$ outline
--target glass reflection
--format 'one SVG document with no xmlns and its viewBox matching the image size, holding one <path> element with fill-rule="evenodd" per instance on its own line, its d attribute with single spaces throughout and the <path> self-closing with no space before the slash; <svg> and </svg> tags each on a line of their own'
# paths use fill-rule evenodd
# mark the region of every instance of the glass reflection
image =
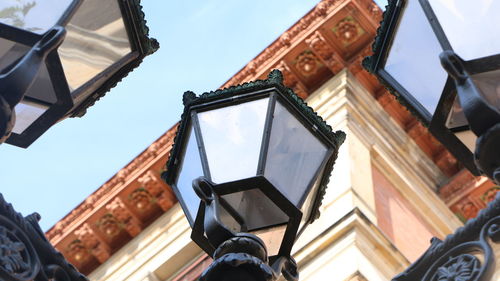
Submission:
<svg viewBox="0 0 500 281">
<path fill-rule="evenodd" d="M 281 225 L 283 226 L 278 226 L 268 229 L 253 232 L 253 234 L 259 237 L 263 241 L 266 246 L 268 253 L 269 256 L 273 256 L 278 254 L 281 245 L 285 234 L 286 229 L 286 225 Z"/>
<path fill-rule="evenodd" d="M 467 126 L 468 122 L 463 111 L 458 99 L 458 96 L 456 96 L 446 122 L 446 127 L 450 129 L 461 128 L 459 127 Z"/>
<path fill-rule="evenodd" d="M 479 89 L 482 96 L 485 98 L 489 105 L 490 105 L 500 111 L 500 70 L 493 71 L 487 72 L 471 75 L 473 80 Z"/>
<path fill-rule="evenodd" d="M 24 100 L 16 105 L 15 108 L 16 119 L 14 127 L 12 132 L 16 134 L 21 134 L 46 111 L 49 107 L 28 101 Z"/>
<path fill-rule="evenodd" d="M 389 74 L 432 115 L 435 110 L 444 87 L 447 78 L 447 74 L 443 69 L 440 63 L 439 56 L 442 50 L 420 5 L 418 0 L 408 0 L 403 12 L 391 47 L 384 68 Z"/>
<path fill-rule="evenodd" d="M 199 121 L 212 181 L 216 183 L 222 183 L 245 178 L 256 176 L 268 104 L 268 98 L 264 98 L 235 105 L 203 112 L 198 113 Z"/>
<path fill-rule="evenodd" d="M 298 206 L 303 196 L 326 156 L 327 151 L 327 147 L 321 142 L 278 101 L 276 104 L 264 175 L 275 186 L 294 204 Z"/>
<path fill-rule="evenodd" d="M 281 224 L 288 221 L 288 216 L 268 197 L 258 189 L 253 189 L 224 195 L 222 197 L 239 215 L 243 220 L 249 230 L 258 229 L 272 225 Z"/>
<path fill-rule="evenodd" d="M 472 1 L 466 0 L 434 0 L 429 2 L 454 51 L 465 60 L 470 60 L 500 53 L 500 34 L 497 27 L 500 26 L 500 18 L 498 14 L 500 10 L 500 1 L 496 0 L 476 0 Z"/>
<path fill-rule="evenodd" d="M 45 33 L 49 29 L 56 24 L 73 1 L 74 0 L 2 0 L 0 3 L 0 22 L 9 25 L 36 33 L 41 34 Z"/>
<path fill-rule="evenodd" d="M 315 181 L 311 190 L 307 195 L 305 200 L 300 208 L 302 213 L 302 216 L 299 228 L 299 233 L 300 235 L 302 231 L 309 222 L 311 214 L 311 209 L 315 199 L 316 199 L 317 194 L 320 184 L 321 180 L 321 176 L 318 176 L 318 177 Z"/>
<path fill-rule="evenodd" d="M 476 135 L 471 131 L 469 130 L 464 131 L 455 133 L 455 136 L 469 149 L 472 153 L 475 152 L 475 148 L 477 139 Z"/>
<path fill-rule="evenodd" d="M 29 49 L 29 47 L 21 44 L 17 43 L 1 38 L 0 39 L 0 72 L 7 72 L 10 66 L 11 68 L 14 62 L 18 61 L 21 57 L 25 55 Z"/>
<path fill-rule="evenodd" d="M 186 130 L 187 134 L 186 137 L 188 140 L 185 151 L 180 164 L 179 167 L 178 177 L 175 186 L 182 195 L 182 199 L 187 209 L 186 216 L 190 217 L 190 221 L 194 221 L 194 220 L 198 211 L 200 200 L 192 188 L 192 181 L 198 177 L 203 176 L 203 172 L 198 148 L 195 135 L 191 126 Z"/>
<path fill-rule="evenodd" d="M 65 40 L 58 50 L 69 87 L 71 92 L 77 89 L 126 55 L 131 52 L 131 49 L 128 37 L 117 0 L 86 0 L 81 5 L 66 27 L 67 33 Z"/>
</svg>

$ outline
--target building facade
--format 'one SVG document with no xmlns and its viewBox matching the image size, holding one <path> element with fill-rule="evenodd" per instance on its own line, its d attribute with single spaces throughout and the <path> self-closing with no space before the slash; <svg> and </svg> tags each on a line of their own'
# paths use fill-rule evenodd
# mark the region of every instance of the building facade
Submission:
<svg viewBox="0 0 500 281">
<path fill-rule="evenodd" d="M 371 53 L 371 45 L 381 18 L 381 12 L 378 6 L 370 0 L 323 0 L 314 8 L 222 86 L 224 87 L 263 78 L 273 69 L 281 69 L 285 78 L 285 84 L 303 98 L 336 130 L 340 129 L 347 133 L 347 138 L 340 151 L 321 209 L 321 217 L 310 226 L 295 243 L 293 255 L 298 262 L 301 280 L 387 280 L 403 270 L 426 250 L 432 237 L 443 238 L 472 217 L 493 198 L 498 188 L 485 178 L 473 176 L 461 166 L 445 148 L 368 73 L 361 66 L 362 59 Z M 211 261 L 190 239 L 190 228 L 172 191 L 160 178 L 172 146 L 176 129 L 175 125 L 45 234 L 65 257 L 92 280 L 161 280 L 184 281 L 195 280 Z"/>
</svg>

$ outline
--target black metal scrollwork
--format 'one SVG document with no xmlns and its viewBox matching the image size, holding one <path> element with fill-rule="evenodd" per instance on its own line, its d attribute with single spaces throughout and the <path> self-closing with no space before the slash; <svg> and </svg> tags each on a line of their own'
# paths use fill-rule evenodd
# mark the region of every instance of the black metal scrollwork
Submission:
<svg viewBox="0 0 500 281">
<path fill-rule="evenodd" d="M 462 281 L 468 280 L 472 280 L 477 277 L 480 271 L 480 262 L 478 258 L 472 255 L 468 254 L 463 254 L 456 257 L 452 258 L 447 262 L 437 269 L 433 276 L 431 280 L 436 281 L 453 280 Z"/>
<path fill-rule="evenodd" d="M 37 271 L 40 269 L 40 264 L 36 257 L 33 247 L 26 236 L 19 227 L 14 224 L 4 216 L 0 216 L 0 276 L 2 280 L 10 278 L 17 281 L 33 280 Z"/>
<path fill-rule="evenodd" d="M 433 281 L 483 281 L 492 280 L 495 270 L 495 254 L 491 244 L 500 242 L 500 194 L 492 201 L 486 209 L 482 210 L 476 218 L 467 222 L 465 226 L 458 229 L 454 234 L 447 236 L 443 242 L 434 237 L 430 247 L 420 258 L 405 271 L 393 278 L 393 281 L 408 281 L 412 280 Z"/>
<path fill-rule="evenodd" d="M 64 258 L 62 254 L 55 249 L 46 238 L 38 223 L 40 217 L 37 213 L 24 217 L 15 211 L 12 206 L 6 202 L 0 193 L 0 280 L 5 281 L 84 281 L 88 280 L 85 276 L 80 273 Z"/>
</svg>

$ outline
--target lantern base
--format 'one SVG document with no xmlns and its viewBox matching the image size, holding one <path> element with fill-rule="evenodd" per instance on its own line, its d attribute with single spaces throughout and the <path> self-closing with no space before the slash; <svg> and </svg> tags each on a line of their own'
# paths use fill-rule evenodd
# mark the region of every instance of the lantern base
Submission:
<svg viewBox="0 0 500 281">
<path fill-rule="evenodd" d="M 291 281 L 298 281 L 298 276 L 297 267 L 295 261 L 290 257 L 279 257 L 271 267 L 268 263 L 267 251 L 263 242 L 257 236 L 246 233 L 239 233 L 227 240 L 220 245 L 215 252 L 213 257 L 215 261 L 201 274 L 200 281 L 232 281 L 236 280 L 243 281 L 276 281 L 282 272 L 286 280 Z"/>
</svg>

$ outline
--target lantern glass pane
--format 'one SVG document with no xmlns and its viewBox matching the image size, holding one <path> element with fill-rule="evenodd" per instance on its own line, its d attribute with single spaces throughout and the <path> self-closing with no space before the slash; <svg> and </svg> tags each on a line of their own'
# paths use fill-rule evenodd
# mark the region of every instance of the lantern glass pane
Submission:
<svg viewBox="0 0 500 281">
<path fill-rule="evenodd" d="M 29 51 L 29 47 L 6 39 L 0 38 L 0 72 L 7 72 L 14 64 L 16 62 Z"/>
<path fill-rule="evenodd" d="M 314 201 L 315 201 L 320 184 L 321 178 L 321 176 L 316 179 L 312 188 L 310 192 L 308 193 L 306 198 L 304 202 L 300 208 L 303 215 L 302 216 L 299 228 L 299 232 L 304 228 L 309 221 Z"/>
<path fill-rule="evenodd" d="M 284 223 L 288 221 L 288 216 L 268 197 L 259 189 L 255 188 L 256 189 L 247 190 L 224 195 L 222 197 L 239 215 L 243 220 L 249 231 L 256 229 L 260 229 L 271 226 Z"/>
<path fill-rule="evenodd" d="M 458 99 L 458 96 L 456 96 L 446 122 L 446 127 L 450 129 L 458 128 L 469 125 L 461 106 Z"/>
<path fill-rule="evenodd" d="M 476 0 L 472 1 L 464 0 L 457 0 L 453 1 L 447 0 L 433 0 L 429 2 L 454 51 L 465 60 L 470 60 L 492 55 L 500 54 L 500 34 L 497 27 L 500 26 L 500 18 L 498 14 L 500 10 L 500 1 L 490 0 Z"/>
<path fill-rule="evenodd" d="M 471 131 L 469 130 L 464 130 L 466 131 L 456 132 L 455 135 L 472 153 L 475 152 L 476 141 L 477 139 L 476 135 Z"/>
<path fill-rule="evenodd" d="M 500 111 L 500 70 L 493 71 L 485 72 L 472 75 L 472 78 L 476 85 L 479 89 L 482 96 L 485 98 L 489 105 L 495 108 Z"/>
<path fill-rule="evenodd" d="M 256 176 L 262 140 L 269 98 L 265 98 L 256 100 L 198 113 L 198 117 L 209 168 L 210 172 L 211 180 L 216 183 L 222 183 Z"/>
<path fill-rule="evenodd" d="M 0 22 L 9 25 L 35 33 L 42 34 L 55 25 L 73 1 L 74 0 L 2 0 L 0 3 Z"/>
<path fill-rule="evenodd" d="M 286 197 L 295 205 L 299 206 L 312 181 L 326 156 L 328 150 L 326 146 L 310 131 L 286 108 L 279 101 L 276 103 L 270 139 L 265 167 L 264 176 Z"/>
<path fill-rule="evenodd" d="M 43 114 L 48 110 L 48 107 L 34 102 L 23 100 L 15 106 L 16 121 L 12 132 L 16 134 L 21 134 L 33 123 Z"/>
<path fill-rule="evenodd" d="M 433 114 L 436 108 L 447 78 L 447 74 L 440 64 L 439 55 L 442 51 L 438 41 L 420 5 L 418 0 L 408 0 L 402 13 L 400 21 L 384 67 L 387 72 L 412 96 L 427 110 L 429 114 Z"/>
<path fill-rule="evenodd" d="M 200 200 L 194 191 L 192 185 L 192 181 L 197 178 L 204 175 L 203 172 L 201 161 L 195 134 L 191 126 L 186 129 L 186 137 L 188 141 L 179 166 L 178 176 L 175 184 L 177 189 L 180 194 L 181 199 L 184 203 L 187 210 L 186 214 L 193 222 L 198 211 Z"/>
<path fill-rule="evenodd" d="M 40 68 L 38 73 L 32 85 L 29 89 L 25 94 L 25 98 L 26 97 L 37 100 L 48 105 L 56 103 L 57 97 L 49 73 L 45 64 L 43 64 Z"/>
<path fill-rule="evenodd" d="M 268 253 L 269 256 L 273 256 L 278 254 L 281 245 L 285 234 L 286 229 L 286 225 L 280 225 L 282 226 L 278 226 L 271 228 L 253 232 L 251 233 L 261 238 L 266 246 Z"/>
<path fill-rule="evenodd" d="M 218 211 L 219 218 L 223 225 L 227 227 L 229 229 L 237 233 L 242 231 L 241 226 L 229 212 L 222 206 L 221 205 L 219 209 L 218 207 L 219 213 Z"/>
<path fill-rule="evenodd" d="M 86 0 L 81 5 L 66 26 L 67 34 L 65 39 L 58 51 L 67 81 L 71 92 L 77 89 L 84 84 L 92 79 L 131 52 L 129 40 L 120 9 L 117 0 Z"/>
</svg>

